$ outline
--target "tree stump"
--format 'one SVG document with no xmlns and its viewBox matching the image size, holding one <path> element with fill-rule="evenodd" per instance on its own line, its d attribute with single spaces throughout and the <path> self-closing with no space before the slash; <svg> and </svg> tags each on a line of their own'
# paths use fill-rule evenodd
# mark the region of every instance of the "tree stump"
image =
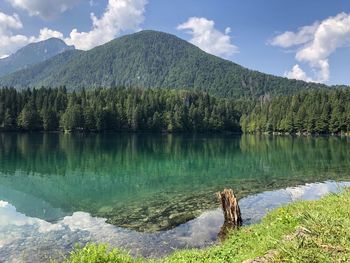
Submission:
<svg viewBox="0 0 350 263">
<path fill-rule="evenodd" d="M 225 239 L 227 234 L 230 229 L 236 229 L 242 226 L 242 219 L 240 210 L 238 202 L 234 194 L 232 189 L 224 189 L 224 191 L 216 193 L 221 203 L 222 208 L 224 216 L 224 223 L 219 234 L 218 235 L 221 240 Z"/>
</svg>

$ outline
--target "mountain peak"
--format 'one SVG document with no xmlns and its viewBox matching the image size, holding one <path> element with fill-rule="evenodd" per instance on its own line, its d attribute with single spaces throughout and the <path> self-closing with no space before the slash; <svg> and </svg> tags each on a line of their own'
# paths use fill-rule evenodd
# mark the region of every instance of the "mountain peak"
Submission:
<svg viewBox="0 0 350 263">
<path fill-rule="evenodd" d="M 176 36 L 170 34 L 152 30 L 146 30 L 120 37 L 105 44 L 83 52 L 64 53 L 27 69 L 14 73 L 0 79 L 0 86 L 12 86 L 20 88 L 29 86 L 33 87 L 48 86 L 52 87 L 65 86 L 70 89 L 118 86 L 152 88 L 167 88 L 201 90 L 218 96 L 234 98 L 257 98 L 263 96 L 281 94 L 290 94 L 300 90 L 323 87 L 322 85 L 278 77 L 247 69 L 230 61 L 208 54 L 190 43 Z"/>
<path fill-rule="evenodd" d="M 54 37 L 52 37 L 45 40 L 38 41 L 30 44 L 24 47 L 25 48 L 29 46 L 42 45 L 56 45 L 64 47 L 68 47 L 72 49 L 75 48 L 72 44 L 72 46 L 67 45 L 62 39 Z"/>
<path fill-rule="evenodd" d="M 180 39 L 177 36 L 172 34 L 160 31 L 148 29 L 145 29 L 132 34 L 127 35 L 125 35 L 129 37 L 142 36 L 150 36 L 154 37 L 155 36 L 159 36 L 170 37 Z"/>
<path fill-rule="evenodd" d="M 139 44 L 142 42 L 145 46 L 154 44 L 153 45 L 157 43 L 161 44 L 162 43 L 166 43 L 170 45 L 183 45 L 190 46 L 200 49 L 185 40 L 184 40 L 172 34 L 154 30 L 144 30 L 131 34 L 125 35 L 117 38 L 103 45 L 102 46 L 109 46 L 128 42 L 131 44 Z M 101 46 L 98 46 L 97 49 Z"/>
<path fill-rule="evenodd" d="M 17 51 L 13 54 L 3 59 L 0 59 L 0 76 L 3 76 L 19 70 L 27 68 L 32 65 L 44 61 L 53 57 L 65 51 L 75 49 L 74 46 L 68 46 L 63 40 L 56 38 L 49 38 L 49 39 L 29 44 L 23 47 Z"/>
</svg>

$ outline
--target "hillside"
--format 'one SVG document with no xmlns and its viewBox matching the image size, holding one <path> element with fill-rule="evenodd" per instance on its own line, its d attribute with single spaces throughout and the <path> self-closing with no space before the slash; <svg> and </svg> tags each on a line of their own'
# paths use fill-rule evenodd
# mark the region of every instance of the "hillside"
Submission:
<svg viewBox="0 0 350 263">
<path fill-rule="evenodd" d="M 19 71 L 4 77 L 0 80 L 1 86 L 14 86 L 20 88 L 31 86 L 35 86 L 39 87 L 40 83 L 53 73 L 59 71 L 62 67 L 81 53 L 83 51 L 75 50 L 70 50 L 62 53 L 50 59 L 40 63 L 34 65 L 27 69 Z M 4 82 L 1 82 L 3 78 Z"/>
<path fill-rule="evenodd" d="M 34 43 L 32 43 L 20 49 L 15 53 L 6 58 L 0 60 L 0 77 L 16 71 L 30 67 L 32 65 L 42 62 L 51 58 L 59 54 L 68 50 L 73 50 L 75 46 L 70 46 L 66 45 L 64 41 L 56 38 L 51 38 L 47 40 Z"/>
<path fill-rule="evenodd" d="M 13 86 L 17 88 L 32 86 L 60 86 L 64 85 L 71 90 L 83 87 L 90 88 L 101 86 L 107 87 L 112 86 L 129 86 L 149 88 L 149 87 L 190 89 L 206 91 L 214 95 L 233 98 L 256 98 L 264 95 L 291 94 L 297 91 L 313 88 L 327 87 L 323 85 L 288 79 L 265 74 L 247 69 L 237 64 L 206 53 L 195 46 L 175 36 L 165 33 L 154 31 L 141 31 L 141 32 L 121 37 L 91 50 L 70 56 L 68 60 L 54 58 L 21 71 L 9 75 L 0 79 L 0 86 Z"/>
</svg>

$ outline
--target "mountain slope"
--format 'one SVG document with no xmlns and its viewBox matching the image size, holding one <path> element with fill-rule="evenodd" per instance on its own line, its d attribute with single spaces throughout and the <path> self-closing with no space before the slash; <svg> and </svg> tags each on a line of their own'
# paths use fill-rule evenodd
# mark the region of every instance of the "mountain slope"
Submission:
<svg viewBox="0 0 350 263">
<path fill-rule="evenodd" d="M 66 45 L 64 41 L 56 38 L 50 38 L 50 39 L 36 43 L 32 43 L 20 49 L 15 53 L 6 58 L 0 60 L 0 77 L 10 73 L 23 69 L 27 68 L 32 65 L 44 61 L 53 57 L 65 51 L 74 49 L 74 46 L 70 46 Z"/>
<path fill-rule="evenodd" d="M 23 87 L 21 88 L 32 86 L 34 79 L 36 83 L 40 83 L 53 73 L 59 70 L 71 60 L 77 56 L 84 51 L 76 50 L 69 50 L 59 54 L 52 58 L 43 62 L 36 64 L 27 69 L 21 70 L 17 72 L 4 77 L 3 78 L 8 82 L 1 86 L 6 86 L 11 87 L 9 86 Z M 40 84 L 34 85 L 38 87 Z M 19 86 L 18 83 L 22 83 Z"/>
<path fill-rule="evenodd" d="M 231 62 L 206 53 L 195 46 L 175 36 L 165 33 L 153 31 L 141 31 L 141 32 L 119 38 L 86 52 L 81 52 L 65 63 L 57 64 L 49 60 L 42 63 L 0 79 L 0 85 L 20 87 L 31 86 L 59 86 L 64 85 L 69 89 L 75 89 L 83 87 L 89 88 L 101 86 L 129 86 L 146 87 L 184 88 L 207 91 L 215 95 L 236 98 L 255 98 L 263 95 L 288 94 L 303 89 L 325 87 L 324 85 L 303 82 L 265 74 L 249 70 Z"/>
</svg>

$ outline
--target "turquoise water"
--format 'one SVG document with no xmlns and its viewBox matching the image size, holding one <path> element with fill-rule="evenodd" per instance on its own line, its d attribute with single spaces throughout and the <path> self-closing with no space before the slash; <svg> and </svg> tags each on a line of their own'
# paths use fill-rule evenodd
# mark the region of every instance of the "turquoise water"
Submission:
<svg viewBox="0 0 350 263">
<path fill-rule="evenodd" d="M 79 225 L 95 220 L 102 222 L 104 227 L 116 229 L 130 238 L 144 241 L 145 237 L 164 242 L 164 233 L 168 233 L 182 226 L 181 235 L 186 236 L 186 226 L 204 212 L 219 207 L 214 193 L 226 187 L 234 188 L 239 198 L 248 198 L 258 193 L 315 182 L 334 181 L 350 181 L 350 138 L 330 137 L 292 137 L 224 136 L 220 135 L 208 136 L 107 134 L 74 135 L 60 134 L 0 134 L 0 201 L 7 210 L 22 218 L 25 226 L 33 222 L 46 229 L 59 225 L 65 229 L 64 220 L 70 220 Z M 0 254 L 5 250 L 1 248 L 1 235 L 21 232 L 21 241 L 29 233 L 10 224 L 9 217 L 0 216 Z M 69 236 L 65 231 L 67 249 L 72 247 L 74 243 L 89 239 L 89 235 Z M 195 245 L 192 241 L 175 247 L 192 246 L 202 246 L 213 241 L 213 234 L 209 237 L 195 238 L 202 245 Z M 270 200 L 271 206 L 267 203 L 260 209 L 274 207 L 277 200 Z M 245 218 L 245 223 L 255 222 L 253 214 Z M 255 210 L 259 214 L 259 206 L 250 204 Z M 220 219 L 215 219 L 215 226 L 220 224 Z M 148 252 L 142 254 L 152 254 L 150 247 Z M 42 242 L 38 236 L 38 243 Z"/>
</svg>

